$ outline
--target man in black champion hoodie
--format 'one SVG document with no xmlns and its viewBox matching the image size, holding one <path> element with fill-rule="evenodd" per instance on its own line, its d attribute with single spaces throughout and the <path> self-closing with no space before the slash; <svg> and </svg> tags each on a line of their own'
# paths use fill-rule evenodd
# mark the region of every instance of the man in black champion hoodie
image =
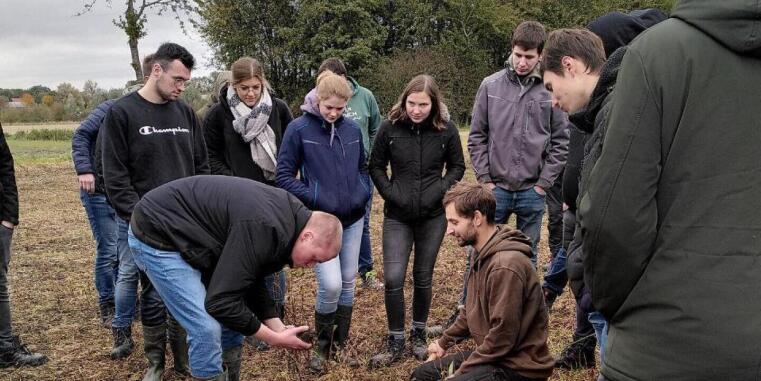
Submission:
<svg viewBox="0 0 761 381">
<path fill-rule="evenodd" d="M 335 258 L 340 249 L 343 231 L 339 219 L 331 214 L 308 210 L 297 198 L 286 191 L 248 179 L 226 176 L 195 176 L 167 183 L 146 194 L 135 207 L 130 225 L 129 242 L 137 266 L 147 273 L 172 314 L 187 331 L 191 369 L 194 377 L 206 380 L 240 380 L 240 360 L 228 362 L 223 352 L 243 341 L 243 335 L 252 335 L 271 345 L 295 349 L 307 349 L 311 346 L 296 336 L 309 327 L 284 327 L 265 285 L 265 277 L 280 270 L 286 265 L 293 267 L 309 267 Z"/>
<path fill-rule="evenodd" d="M 150 73 L 145 73 L 146 83 L 141 89 L 117 100 L 108 112 L 100 135 L 104 184 L 108 199 L 122 220 L 119 227 L 118 238 L 127 242 L 127 226 L 134 207 L 140 198 L 153 188 L 173 180 L 199 174 L 209 174 L 209 168 L 204 139 L 195 113 L 188 105 L 178 99 L 190 77 L 195 58 L 184 48 L 174 43 L 163 43 L 154 55 Z M 188 373 L 187 348 L 182 330 L 172 319 L 167 319 L 164 305 L 147 277 L 141 274 L 142 292 L 142 317 L 145 354 L 149 361 L 149 368 L 143 380 L 160 380 L 164 369 L 165 358 L 164 354 L 168 328 L 176 371 Z M 115 345 L 111 353 L 112 358 L 124 358 L 132 352 L 131 326 L 135 303 L 138 271 L 127 249 L 119 260 L 119 270 L 115 293 L 115 314 L 112 325 Z"/>
</svg>

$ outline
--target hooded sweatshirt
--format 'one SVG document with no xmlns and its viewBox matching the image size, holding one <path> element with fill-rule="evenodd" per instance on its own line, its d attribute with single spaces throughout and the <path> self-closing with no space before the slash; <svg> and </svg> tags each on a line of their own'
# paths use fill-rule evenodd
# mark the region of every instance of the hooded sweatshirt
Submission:
<svg viewBox="0 0 761 381">
<path fill-rule="evenodd" d="M 340 219 L 345 228 L 364 217 L 366 203 L 372 193 L 362 141 L 362 135 L 354 122 L 342 116 L 333 123 L 326 122 L 319 112 L 316 97 L 308 96 L 301 108 L 304 114 L 290 123 L 287 127 L 279 153 L 276 174 L 277 186 L 290 192 L 302 201 L 308 208 L 333 214 Z"/>
<path fill-rule="evenodd" d="M 353 94 L 348 103 L 343 116 L 352 120 L 359 128 L 362 134 L 363 145 L 365 152 L 365 157 L 369 159 L 372 146 L 381 123 L 381 116 L 377 102 L 372 92 L 368 89 L 359 85 L 357 81 L 351 77 L 346 78 L 352 90 Z M 305 97 L 305 104 L 316 100 L 316 89 L 312 89 Z"/>
<path fill-rule="evenodd" d="M 477 179 L 480 183 L 493 183 L 509 191 L 518 191 L 528 189 L 536 185 L 548 190 L 562 170 L 566 159 L 568 139 L 568 119 L 566 114 L 557 107 L 552 107 L 550 93 L 544 88 L 537 64 L 533 71 L 523 78 L 519 77 L 512 67 L 512 57 L 508 57 L 506 68 L 484 79 L 477 92 L 472 114 L 471 129 L 468 141 L 468 148 Z"/>
<path fill-rule="evenodd" d="M 602 153 L 595 166 L 579 206 L 583 237 L 585 280 L 591 284 L 593 304 L 611 322 L 602 373 L 610 380 L 758 380 L 761 361 L 761 214 L 760 182 L 761 162 L 758 158 L 761 82 L 761 2 L 736 0 L 717 1 L 694 0 L 681 2 L 673 9 L 672 18 L 645 31 L 629 47 L 619 72 Z"/>
<path fill-rule="evenodd" d="M 466 373 L 473 367 L 482 364 L 501 365 L 529 378 L 548 378 L 552 373 L 554 362 L 547 345 L 548 329 L 548 317 L 538 277 L 530 261 L 531 254 L 530 239 L 518 230 L 513 230 L 506 226 L 497 226 L 497 231 L 479 252 L 474 252 L 474 257 L 468 280 L 466 302 L 455 322 L 444 333 L 437 343 L 445 350 L 469 336 L 473 337 L 477 346 L 456 372 L 457 376 Z"/>
</svg>

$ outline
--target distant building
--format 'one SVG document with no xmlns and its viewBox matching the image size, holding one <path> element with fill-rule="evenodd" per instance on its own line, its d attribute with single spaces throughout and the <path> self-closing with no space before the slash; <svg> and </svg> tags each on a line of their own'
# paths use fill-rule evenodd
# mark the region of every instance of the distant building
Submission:
<svg viewBox="0 0 761 381">
<path fill-rule="evenodd" d="M 11 100 L 7 105 L 8 108 L 23 108 L 27 107 L 27 105 L 21 101 L 21 98 L 11 98 Z"/>
</svg>

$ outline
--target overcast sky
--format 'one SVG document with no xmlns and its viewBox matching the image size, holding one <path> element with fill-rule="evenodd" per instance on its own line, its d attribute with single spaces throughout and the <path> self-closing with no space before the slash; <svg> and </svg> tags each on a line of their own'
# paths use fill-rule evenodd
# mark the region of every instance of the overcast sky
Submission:
<svg viewBox="0 0 761 381">
<path fill-rule="evenodd" d="M 124 0 L 114 0 L 111 9 L 105 0 L 98 0 L 91 12 L 81 16 L 75 16 L 81 9 L 86 0 L 0 0 L 0 88 L 26 88 L 40 84 L 55 89 L 61 82 L 68 82 L 81 89 L 86 80 L 92 79 L 102 88 L 121 88 L 129 80 L 134 80 L 134 72 L 130 65 L 131 58 L 126 33 L 112 24 L 112 19 L 125 12 Z M 192 76 L 203 76 L 209 73 L 210 50 L 197 33 L 191 30 L 189 36 L 185 35 L 171 14 L 160 16 L 149 14 L 147 26 L 147 36 L 139 41 L 140 58 L 152 52 L 163 42 L 170 41 L 183 45 L 195 56 L 197 63 Z"/>
</svg>

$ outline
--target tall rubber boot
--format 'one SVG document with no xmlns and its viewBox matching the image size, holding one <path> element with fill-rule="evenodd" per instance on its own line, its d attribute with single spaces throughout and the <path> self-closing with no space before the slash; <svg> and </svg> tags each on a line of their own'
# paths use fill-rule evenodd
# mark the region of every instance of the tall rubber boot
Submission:
<svg viewBox="0 0 761 381">
<path fill-rule="evenodd" d="M 174 361 L 174 371 L 185 376 L 190 376 L 191 374 L 189 364 L 188 351 L 187 334 L 183 327 L 170 315 L 167 322 L 168 328 L 168 338 Z"/>
<path fill-rule="evenodd" d="M 333 350 L 336 361 L 344 363 L 351 367 L 358 367 L 359 363 L 356 359 L 351 357 L 346 349 L 346 342 L 349 338 L 349 334 L 353 309 L 353 305 L 338 305 L 335 320 L 335 329 L 333 335 Z"/>
<path fill-rule="evenodd" d="M 322 314 L 315 312 L 315 318 L 316 342 L 314 346 L 314 353 L 309 362 L 309 369 L 313 374 L 321 375 L 326 373 L 326 364 L 329 357 L 332 344 L 336 313 Z"/>
<path fill-rule="evenodd" d="M 144 376 L 143 381 L 160 381 L 165 367 L 165 351 L 167 335 L 167 324 L 165 323 L 160 325 L 151 327 L 149 326 L 143 326 L 144 348 L 145 356 L 148 360 L 149 365 Z"/>
<path fill-rule="evenodd" d="M 237 346 L 223 351 L 222 356 L 223 365 L 227 372 L 227 381 L 240 381 L 241 356 L 241 352 L 242 346 Z"/>
</svg>

